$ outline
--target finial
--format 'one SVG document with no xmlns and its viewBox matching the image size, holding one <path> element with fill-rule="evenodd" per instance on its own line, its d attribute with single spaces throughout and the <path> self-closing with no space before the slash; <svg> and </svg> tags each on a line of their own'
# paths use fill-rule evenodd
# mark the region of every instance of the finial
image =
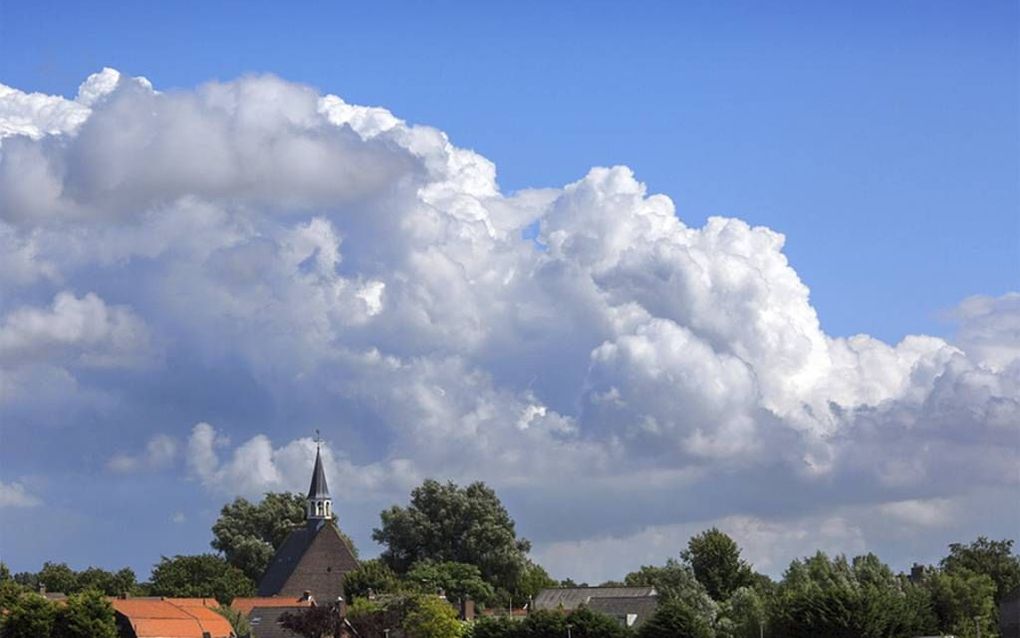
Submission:
<svg viewBox="0 0 1020 638">
<path fill-rule="evenodd" d="M 315 442 L 318 450 L 321 444 L 321 440 L 320 433 L 319 429 L 316 429 L 315 432 L 316 433 Z"/>
</svg>

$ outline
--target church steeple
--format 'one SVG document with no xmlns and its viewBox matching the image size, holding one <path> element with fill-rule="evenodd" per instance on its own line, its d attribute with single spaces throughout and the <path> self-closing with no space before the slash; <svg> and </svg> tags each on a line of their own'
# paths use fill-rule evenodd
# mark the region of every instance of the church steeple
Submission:
<svg viewBox="0 0 1020 638">
<path fill-rule="evenodd" d="M 316 443 L 317 449 L 315 463 L 307 500 L 307 520 L 328 520 L 332 518 L 332 505 L 321 457 L 320 442 L 317 431 Z"/>
</svg>

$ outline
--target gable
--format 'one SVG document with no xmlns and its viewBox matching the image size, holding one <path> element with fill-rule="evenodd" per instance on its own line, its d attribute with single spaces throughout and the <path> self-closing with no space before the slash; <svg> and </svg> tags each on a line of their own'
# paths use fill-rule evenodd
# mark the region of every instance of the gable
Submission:
<svg viewBox="0 0 1020 638">
<path fill-rule="evenodd" d="M 334 525 L 328 523 L 320 527 L 280 591 L 281 595 L 299 596 L 306 591 L 310 591 L 320 605 L 335 601 L 343 595 L 343 575 L 358 568 L 358 561 Z"/>
</svg>

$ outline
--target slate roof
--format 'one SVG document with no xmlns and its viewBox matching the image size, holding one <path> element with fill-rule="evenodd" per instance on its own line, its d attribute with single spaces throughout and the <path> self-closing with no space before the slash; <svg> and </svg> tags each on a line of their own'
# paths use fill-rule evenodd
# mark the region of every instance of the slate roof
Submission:
<svg viewBox="0 0 1020 638">
<path fill-rule="evenodd" d="M 322 462 L 320 452 L 317 448 L 317 451 L 313 474 L 307 498 L 312 499 L 330 498 L 330 496 Z"/>
<path fill-rule="evenodd" d="M 305 591 L 309 591 L 321 605 L 336 600 L 342 593 L 343 575 L 357 568 L 358 562 L 332 522 L 324 519 L 309 519 L 305 525 L 291 532 L 274 556 L 259 584 L 258 596 L 298 597 Z"/>
<path fill-rule="evenodd" d="M 227 620 L 205 605 L 203 599 L 143 598 L 116 599 L 110 600 L 116 612 L 130 627 L 137 638 L 202 638 L 206 632 L 213 638 L 230 638 L 233 634 L 231 626 Z"/>
<path fill-rule="evenodd" d="M 299 613 L 308 608 L 299 606 L 283 607 L 277 606 L 275 607 L 255 607 L 249 616 L 249 622 L 251 623 L 253 635 L 259 638 L 300 638 L 300 636 L 284 628 L 279 624 L 280 618 L 284 613 Z M 350 623 L 345 619 L 341 635 L 345 638 L 358 637 Z"/>
<path fill-rule="evenodd" d="M 588 587 L 566 588 L 549 588 L 541 590 L 533 602 L 533 610 L 552 610 L 559 609 L 572 610 L 584 605 L 588 605 L 594 598 L 628 598 L 651 597 L 658 595 L 655 588 L 650 586 L 640 587 Z"/>
<path fill-rule="evenodd" d="M 593 597 L 587 604 L 589 609 L 620 619 L 624 625 L 636 629 L 654 614 L 658 605 L 658 596 L 605 597 Z M 633 622 L 628 624 L 627 620 L 630 615 L 636 616 Z"/>
</svg>

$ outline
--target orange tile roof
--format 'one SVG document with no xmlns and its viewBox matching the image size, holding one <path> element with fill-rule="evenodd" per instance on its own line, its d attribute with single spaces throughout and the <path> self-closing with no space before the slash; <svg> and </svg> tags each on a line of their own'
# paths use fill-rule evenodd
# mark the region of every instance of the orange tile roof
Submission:
<svg viewBox="0 0 1020 638">
<path fill-rule="evenodd" d="M 233 634 L 230 622 L 208 607 L 204 599 L 141 598 L 139 599 L 115 599 L 111 601 L 116 611 L 128 620 L 138 638 L 203 638 L 203 633 L 207 632 L 213 638 L 230 638 Z"/>
<path fill-rule="evenodd" d="M 250 614 L 253 609 L 257 607 L 311 607 L 311 600 L 302 600 L 289 597 L 254 597 L 240 598 L 234 599 L 231 603 L 230 607 L 246 616 Z"/>
</svg>

